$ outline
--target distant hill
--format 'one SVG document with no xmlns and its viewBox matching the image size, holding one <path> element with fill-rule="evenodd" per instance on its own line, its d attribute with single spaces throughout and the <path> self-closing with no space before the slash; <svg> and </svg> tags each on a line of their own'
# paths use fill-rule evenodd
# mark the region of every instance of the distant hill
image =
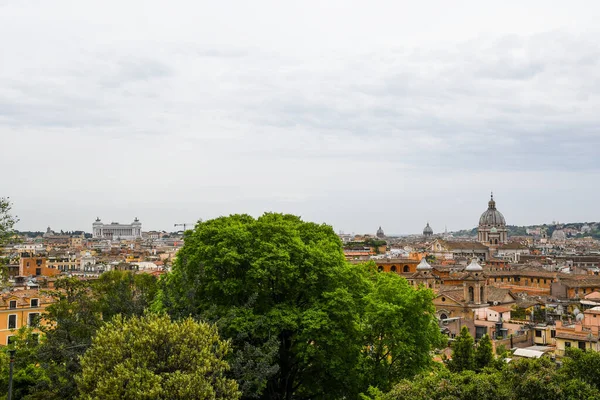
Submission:
<svg viewBox="0 0 600 400">
<path fill-rule="evenodd" d="M 509 236 L 535 236 L 532 234 L 528 234 L 527 230 L 535 230 L 538 228 L 546 229 L 549 238 L 555 230 L 560 229 L 567 230 L 567 237 L 577 238 L 586 237 L 592 237 L 600 240 L 600 223 L 596 222 L 575 222 L 573 223 L 559 223 L 524 226 L 507 225 Z M 458 236 L 475 237 L 477 234 L 477 227 L 469 230 L 463 230 L 451 232 L 454 236 Z M 582 228 L 587 225 L 589 227 L 589 231 L 582 231 Z"/>
</svg>

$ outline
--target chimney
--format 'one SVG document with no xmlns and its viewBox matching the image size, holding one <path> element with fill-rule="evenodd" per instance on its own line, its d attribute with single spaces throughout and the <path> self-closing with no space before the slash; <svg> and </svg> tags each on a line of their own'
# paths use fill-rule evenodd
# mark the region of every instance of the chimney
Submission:
<svg viewBox="0 0 600 400">
<path fill-rule="evenodd" d="M 575 326 L 575 332 L 582 332 L 582 325 L 579 323 L 578 322 Z"/>
</svg>

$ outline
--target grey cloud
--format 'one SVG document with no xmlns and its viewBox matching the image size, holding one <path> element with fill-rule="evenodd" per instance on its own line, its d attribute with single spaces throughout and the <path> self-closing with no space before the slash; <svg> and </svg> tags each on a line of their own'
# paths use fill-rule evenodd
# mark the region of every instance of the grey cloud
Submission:
<svg viewBox="0 0 600 400">
<path fill-rule="evenodd" d="M 170 77 L 174 74 L 173 69 L 166 64 L 155 60 L 139 59 L 132 58 L 121 60 L 108 67 L 109 74 L 100 80 L 102 86 L 109 88 L 114 88 L 121 87 L 131 82 L 146 81 Z"/>
</svg>

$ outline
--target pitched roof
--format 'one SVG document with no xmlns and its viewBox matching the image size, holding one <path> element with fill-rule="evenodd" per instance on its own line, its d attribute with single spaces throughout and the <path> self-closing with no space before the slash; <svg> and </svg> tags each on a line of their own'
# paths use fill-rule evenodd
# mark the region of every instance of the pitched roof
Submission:
<svg viewBox="0 0 600 400">
<path fill-rule="evenodd" d="M 506 306 L 492 306 L 494 307 L 489 307 L 490 310 L 495 311 L 499 313 L 510 312 L 511 310 L 511 308 Z"/>
<path fill-rule="evenodd" d="M 585 331 L 579 332 L 572 331 L 574 332 L 568 332 L 556 330 L 556 338 L 573 340 L 598 342 L 598 338 L 599 337 L 595 336 L 588 337 L 589 333 L 589 332 Z"/>
<path fill-rule="evenodd" d="M 479 242 L 473 241 L 451 241 L 440 239 L 437 241 L 443 246 L 449 250 L 488 250 L 488 247 Z"/>
<path fill-rule="evenodd" d="M 509 289 L 503 288 L 499 288 L 492 286 L 488 286 L 487 289 L 488 290 L 487 297 L 488 301 L 491 302 L 505 303 L 505 297 L 508 295 L 512 297 L 513 301 L 515 301 L 516 297 Z"/>
<path fill-rule="evenodd" d="M 589 294 L 584 297 L 587 300 L 596 300 L 600 299 L 600 292 L 596 291 L 593 292 Z"/>
<path fill-rule="evenodd" d="M 512 241 L 504 244 L 500 246 L 500 249 L 515 250 L 525 250 L 529 248 L 525 245 L 521 243 L 516 241 Z"/>
</svg>

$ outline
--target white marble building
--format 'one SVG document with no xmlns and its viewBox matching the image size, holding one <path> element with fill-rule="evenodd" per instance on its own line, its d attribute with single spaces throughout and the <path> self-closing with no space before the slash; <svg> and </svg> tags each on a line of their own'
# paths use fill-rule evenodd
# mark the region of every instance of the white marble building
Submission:
<svg viewBox="0 0 600 400">
<path fill-rule="evenodd" d="M 98 217 L 93 224 L 93 238 L 118 240 L 119 239 L 130 240 L 142 237 L 142 225 L 137 216 L 131 224 L 121 224 L 117 222 L 113 222 L 109 224 L 104 224 Z"/>
</svg>

